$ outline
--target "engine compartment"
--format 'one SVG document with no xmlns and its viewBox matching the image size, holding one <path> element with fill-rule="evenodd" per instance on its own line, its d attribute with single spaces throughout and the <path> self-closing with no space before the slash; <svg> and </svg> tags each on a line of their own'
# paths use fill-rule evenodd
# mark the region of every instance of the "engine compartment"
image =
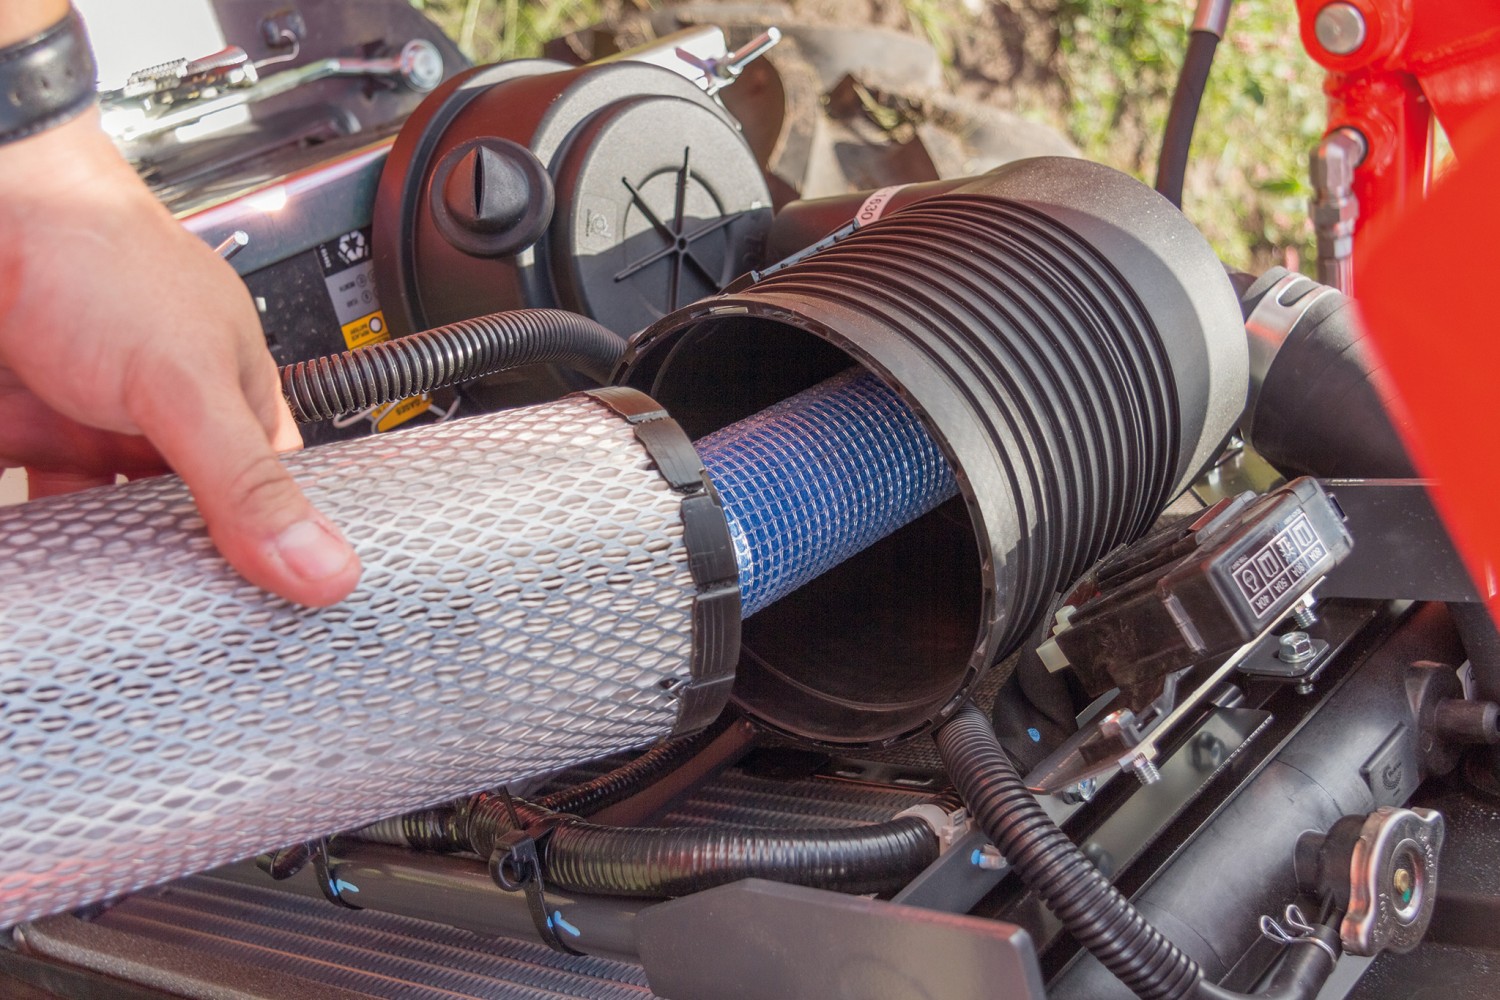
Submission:
<svg viewBox="0 0 1500 1000">
<path fill-rule="evenodd" d="M 0 513 L 8 564 L 0 812 L 19 868 L 0 882 L 0 922 L 15 924 L 0 975 L 51 996 L 893 997 L 1392 996 L 1435 983 L 1478 997 L 1490 941 L 1494 777 L 1500 642 L 1383 409 L 1351 298 L 1308 277 L 1228 274 L 1182 214 L 1140 182 L 1081 159 L 1022 159 L 982 175 L 807 201 L 786 200 L 723 97 L 775 34 L 732 46 L 719 28 L 698 28 L 577 68 L 541 59 L 454 70 L 395 121 L 314 145 L 224 154 L 220 175 L 161 187 L 189 231 L 228 253 L 254 296 L 285 383 L 332 415 L 302 424 L 310 449 L 288 462 L 349 527 L 371 569 L 349 607 L 312 616 L 265 600 L 197 543 L 186 493 L 166 479 Z M 130 511 L 149 511 L 151 535 L 122 533 L 106 562 L 71 541 L 87 523 L 102 537 Z M 761 607 L 750 568 L 811 565 Z M 1309 401 L 1332 384 L 1362 428 Z M 38 550 L 64 583 L 25 576 Z"/>
</svg>

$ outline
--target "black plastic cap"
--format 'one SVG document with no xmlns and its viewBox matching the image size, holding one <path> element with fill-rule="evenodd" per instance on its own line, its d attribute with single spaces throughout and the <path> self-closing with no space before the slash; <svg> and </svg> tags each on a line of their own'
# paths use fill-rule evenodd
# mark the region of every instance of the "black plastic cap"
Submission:
<svg viewBox="0 0 1500 1000">
<path fill-rule="evenodd" d="M 491 136 L 468 140 L 451 150 L 435 169 L 429 193 L 430 206 L 437 229 L 456 248 L 473 256 L 492 257 L 514 254 L 530 246 L 543 236 L 552 219 L 555 197 L 552 181 L 545 167 L 529 149 L 509 140 Z"/>
</svg>

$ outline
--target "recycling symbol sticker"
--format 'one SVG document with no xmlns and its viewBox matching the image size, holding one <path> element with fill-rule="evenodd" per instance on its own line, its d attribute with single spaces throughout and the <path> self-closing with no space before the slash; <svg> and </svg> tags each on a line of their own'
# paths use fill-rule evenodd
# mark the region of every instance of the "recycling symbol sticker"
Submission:
<svg viewBox="0 0 1500 1000">
<path fill-rule="evenodd" d="M 367 240 L 361 231 L 356 230 L 346 234 L 338 239 L 337 252 L 340 258 L 347 264 L 352 264 L 364 259 L 368 253 Z"/>
</svg>

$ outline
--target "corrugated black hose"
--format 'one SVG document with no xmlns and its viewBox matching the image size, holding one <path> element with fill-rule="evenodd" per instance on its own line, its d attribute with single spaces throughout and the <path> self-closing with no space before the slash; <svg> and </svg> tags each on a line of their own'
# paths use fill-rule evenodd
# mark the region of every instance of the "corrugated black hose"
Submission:
<svg viewBox="0 0 1500 1000">
<path fill-rule="evenodd" d="M 620 766 L 580 784 L 563 788 L 534 800 L 535 804 L 545 810 L 587 817 L 629 797 L 648 785 L 691 760 L 722 734 L 737 717 L 727 712 L 711 726 L 695 734 L 662 743 Z M 438 853 L 447 853 L 470 850 L 465 827 L 468 801 L 461 801 L 408 814 L 371 825 L 353 834 L 359 839 L 395 844 Z"/>
<path fill-rule="evenodd" d="M 558 309 L 528 309 L 486 315 L 355 350 L 282 367 L 282 390 L 299 424 L 338 417 L 510 369 L 536 364 L 557 364 L 580 372 L 605 385 L 625 349 L 622 337 L 591 319 Z"/>
<path fill-rule="evenodd" d="M 985 713 L 968 703 L 935 733 L 945 767 L 979 826 L 994 842 L 1028 887 L 1036 891 L 1078 941 L 1142 1000 L 1225 1000 L 1242 996 L 1205 981 L 1197 963 L 1158 932 L 1110 882 L 1043 810 L 1003 750 Z M 1259 997 L 1304 1000 L 1315 995 L 1332 970 L 1335 961 L 1322 948 L 1309 943 L 1295 948 Z"/>
<path fill-rule="evenodd" d="M 573 891 L 606 895 L 673 898 L 751 877 L 855 893 L 877 893 L 898 890 L 938 857 L 941 847 L 932 826 L 919 817 L 899 817 L 883 823 L 843 829 L 783 830 L 718 827 L 676 828 L 606 828 L 575 817 L 561 818 L 532 804 L 513 799 L 522 823 L 531 828 L 544 820 L 555 821 L 543 845 L 542 860 L 546 882 Z M 465 825 L 470 851 L 488 858 L 500 837 L 513 828 L 503 796 L 480 795 L 468 803 Z"/>
</svg>

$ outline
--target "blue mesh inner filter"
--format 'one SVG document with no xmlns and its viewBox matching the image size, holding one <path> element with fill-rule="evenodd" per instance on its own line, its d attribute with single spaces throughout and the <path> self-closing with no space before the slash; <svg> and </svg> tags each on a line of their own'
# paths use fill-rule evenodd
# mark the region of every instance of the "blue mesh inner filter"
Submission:
<svg viewBox="0 0 1500 1000">
<path fill-rule="evenodd" d="M 722 499 L 739 562 L 743 615 L 749 617 L 955 495 L 956 482 L 946 460 L 911 409 L 877 377 L 860 369 L 850 369 L 776 405 L 700 439 L 695 445 Z"/>
</svg>

